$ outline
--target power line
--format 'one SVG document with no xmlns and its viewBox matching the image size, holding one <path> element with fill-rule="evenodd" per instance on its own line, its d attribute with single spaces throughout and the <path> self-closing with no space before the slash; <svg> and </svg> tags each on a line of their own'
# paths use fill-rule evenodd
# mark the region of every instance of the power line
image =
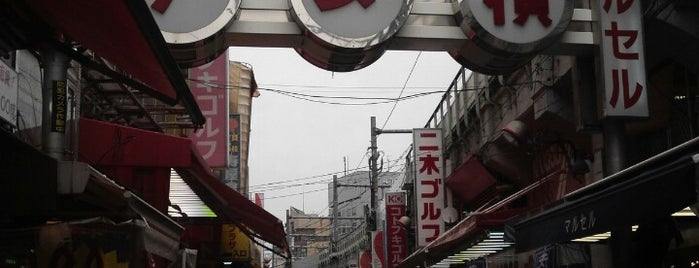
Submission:
<svg viewBox="0 0 699 268">
<path fill-rule="evenodd" d="M 365 97 L 343 96 L 339 96 L 313 95 L 278 89 L 271 88 L 257 87 L 258 90 L 266 91 L 283 95 L 294 98 L 312 102 L 337 105 L 373 105 L 390 103 L 398 101 L 402 101 L 424 96 L 434 94 L 442 94 L 446 92 L 445 90 L 422 92 L 405 96 L 402 96 L 402 90 L 401 93 L 401 97 L 397 98 L 377 97 Z M 222 90 L 237 89 L 253 89 L 249 87 L 232 85 L 231 85 L 220 82 L 211 82 L 194 79 L 187 79 L 187 80 L 216 89 Z M 317 100 L 315 99 L 342 99 L 360 101 L 372 101 L 370 102 L 356 103 L 336 102 Z"/>
<path fill-rule="evenodd" d="M 341 86 L 319 85 L 312 85 L 290 84 L 264 84 L 264 86 L 286 87 L 303 88 L 319 88 L 342 89 L 370 89 L 372 93 L 377 92 L 372 89 L 401 89 L 401 86 L 358 86 L 354 85 L 348 86 Z M 440 89 L 446 86 L 409 86 L 404 88 L 415 89 L 424 89 L 428 88 L 433 89 Z M 316 92 L 337 92 L 337 90 L 329 90 L 325 91 L 321 90 L 322 91 L 313 91 Z M 356 91 L 364 93 L 366 91 Z"/>
<path fill-rule="evenodd" d="M 343 171 L 332 172 L 323 174 L 299 178 L 286 180 L 282 181 L 278 181 L 267 183 L 255 185 L 251 185 L 250 188 L 252 188 L 271 185 L 276 185 L 280 183 L 292 182 L 306 180 L 322 177 L 335 175 L 344 173 L 344 169 Z M 348 170 L 349 171 L 357 171 L 361 169 L 368 167 L 366 166 L 361 166 L 363 167 L 358 167 L 354 169 Z"/>
<path fill-rule="evenodd" d="M 275 199 L 287 197 L 294 196 L 302 195 L 308 193 L 318 192 L 323 191 L 328 189 L 326 188 L 322 188 L 324 189 L 319 189 L 308 191 L 304 191 L 300 193 L 296 193 L 284 195 L 278 196 L 269 197 L 265 196 L 265 200 L 270 199 Z"/>
<path fill-rule="evenodd" d="M 248 186 L 253 191 L 270 191 L 276 189 L 285 189 L 291 187 L 296 187 L 324 183 L 330 183 L 332 180 L 332 178 L 328 178 L 317 181 L 311 182 L 291 184 L 283 184 L 285 183 L 289 183 L 312 179 L 334 175 L 343 173 L 345 171 L 339 171 L 306 177 L 273 182 Z M 404 161 L 404 157 L 407 153 L 407 149 L 397 158 L 393 160 L 388 161 L 388 165 L 394 166 L 400 164 L 400 162 Z M 351 169 L 350 171 L 357 171 L 361 168 Z"/>
<path fill-rule="evenodd" d="M 396 99 L 400 99 L 412 75 L 422 53 L 422 51 L 420 51 L 416 57 L 407 78 L 406 79 L 400 93 L 398 98 Z M 382 127 L 382 128 L 386 128 L 385 127 L 393 113 L 397 105 L 398 101 L 396 100 L 391 110 Z"/>
</svg>

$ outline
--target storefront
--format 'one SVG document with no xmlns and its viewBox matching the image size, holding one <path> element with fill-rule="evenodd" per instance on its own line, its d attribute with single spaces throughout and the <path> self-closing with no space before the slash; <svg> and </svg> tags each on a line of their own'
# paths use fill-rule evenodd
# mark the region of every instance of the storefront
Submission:
<svg viewBox="0 0 699 268">
<path fill-rule="evenodd" d="M 635 240 L 634 259 L 651 259 L 661 262 L 665 257 L 666 251 L 670 248 L 669 256 L 676 255 L 672 248 L 686 250 L 697 247 L 697 241 L 692 233 L 696 232 L 696 217 L 690 216 L 682 219 L 670 218 L 672 214 L 690 206 L 696 206 L 698 195 L 697 165 L 699 158 L 699 139 L 694 139 L 567 195 L 545 210 L 530 216 L 525 216 L 508 223 L 508 236 L 515 244 L 517 251 L 537 249 L 556 243 L 566 243 L 574 240 L 617 230 L 630 229 L 635 226 Z M 695 259 L 684 259 L 684 266 Z M 608 233 L 604 238 L 610 238 Z"/>
<path fill-rule="evenodd" d="M 14 122 L 1 133 L 0 142 L 8 153 L 2 154 L 0 185 L 2 207 L 0 229 L 4 238 L 0 245 L 8 254 L 2 256 L 2 266 L 18 267 L 37 264 L 61 266 L 65 264 L 126 265 L 130 267 L 165 267 L 169 265 L 196 266 L 196 250 L 188 249 L 186 229 L 166 215 L 170 203 L 167 197 L 170 171 L 174 167 L 220 217 L 218 224 L 229 223 L 238 225 L 248 236 L 272 243 L 282 255 L 289 257 L 284 230 L 280 221 L 219 181 L 211 172 L 189 140 L 163 134 L 166 127 L 192 129 L 203 126 L 204 117 L 144 1 L 87 1 L 73 2 L 39 1 L 1 3 L 2 27 L 8 31 L 0 31 L 0 51 L 4 54 L 26 49 L 22 75 L 26 82 L 19 98 L 31 98 L 32 102 L 15 113 L 40 115 L 53 120 L 27 125 Z M 14 72 L 19 68 L 13 62 L 2 66 Z M 43 95 L 44 108 L 41 101 L 43 87 L 54 91 Z M 42 138 L 41 129 L 49 131 L 49 139 Z"/>
<path fill-rule="evenodd" d="M 163 266 L 180 261 L 180 239 L 184 228 L 156 209 L 132 192 L 127 190 L 93 168 L 81 162 L 59 161 L 48 156 L 2 131 L 3 148 L 10 150 L 12 154 L 4 154 L 1 163 L 3 172 L 1 190 L 3 209 L 3 219 L 0 233 L 3 238 L 0 244 L 3 266 L 22 267 L 38 265 L 45 267 L 59 267 L 66 263 L 123 263 L 137 267 L 145 267 L 151 265 Z"/>
</svg>

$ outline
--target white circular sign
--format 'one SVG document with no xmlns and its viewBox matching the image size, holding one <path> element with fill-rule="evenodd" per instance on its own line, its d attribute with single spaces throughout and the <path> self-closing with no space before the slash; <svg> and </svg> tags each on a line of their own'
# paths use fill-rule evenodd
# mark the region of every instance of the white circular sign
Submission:
<svg viewBox="0 0 699 268">
<path fill-rule="evenodd" d="M 176 44 L 191 43 L 205 39 L 221 31 L 232 22 L 232 20 L 239 6 L 241 0 L 214 0 L 200 1 L 178 0 L 146 0 L 147 5 L 151 8 L 151 12 L 163 35 L 167 43 Z"/>
<path fill-rule="evenodd" d="M 384 42 L 395 34 L 406 21 L 410 11 L 412 0 L 291 0 L 292 8 L 297 21 L 309 33 L 329 44 L 343 48 L 366 48 Z"/>
<path fill-rule="evenodd" d="M 553 44 L 565 31 L 571 21 L 574 5 L 573 0 L 456 0 L 453 2 L 456 12 L 455 16 L 462 30 L 469 39 L 460 49 L 449 51 L 452 56 L 461 64 L 475 71 L 491 75 L 507 73 L 523 65 L 537 53 Z"/>
<path fill-rule="evenodd" d="M 466 0 L 474 17 L 484 29 L 497 38 L 509 42 L 523 44 L 535 42 L 543 39 L 556 30 L 556 26 L 563 20 L 566 12 L 566 0 L 531 0 L 527 1 L 495 0 Z"/>
</svg>

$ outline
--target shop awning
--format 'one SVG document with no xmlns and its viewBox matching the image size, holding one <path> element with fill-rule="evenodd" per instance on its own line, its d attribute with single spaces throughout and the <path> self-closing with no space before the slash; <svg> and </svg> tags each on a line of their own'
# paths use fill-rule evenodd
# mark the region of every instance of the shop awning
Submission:
<svg viewBox="0 0 699 268">
<path fill-rule="evenodd" d="M 481 163 L 474 155 L 470 155 L 467 160 L 454 170 L 454 171 L 445 181 L 446 186 L 450 188 L 455 195 L 468 204 L 473 201 L 490 188 L 495 186 L 496 182 L 495 178 L 492 175 Z"/>
<path fill-rule="evenodd" d="M 659 217 L 672 215 L 672 213 L 697 202 L 697 164 L 699 160 L 699 139 L 694 139 L 686 143 L 662 153 L 569 194 L 547 209 L 537 214 L 510 222 L 507 229 L 509 236 L 516 242 L 516 251 L 523 251 L 554 243 L 566 241 L 633 225 Z"/>
<path fill-rule="evenodd" d="M 126 221 L 137 219 L 147 222 L 144 227 L 146 247 L 161 256 L 172 260 L 176 259 L 183 227 L 134 194 L 83 162 L 54 159 L 5 131 L 0 131 L 0 145 L 10 153 L 0 154 L 0 202 L 4 217 L 3 227 L 10 231 L 14 227 L 34 224 L 48 220 L 61 221 L 83 220 L 87 218 L 102 217 L 115 221 Z"/>
<path fill-rule="evenodd" d="M 132 192 L 125 189 L 94 169 L 90 167 L 90 174 L 88 182 L 83 193 L 73 198 L 88 201 L 90 205 L 109 203 L 109 208 L 118 211 L 118 215 L 129 216 L 123 220 L 132 219 L 136 219 L 136 222 L 140 222 L 140 227 L 144 232 L 144 243 L 147 251 L 154 253 L 171 261 L 177 261 L 181 237 L 184 232 L 184 228 L 167 215 L 164 214 Z M 84 216 L 97 216 L 103 213 L 101 216 L 114 216 L 105 209 L 100 212 L 91 211 Z M 75 207 L 70 205 L 65 208 Z"/>
<path fill-rule="evenodd" d="M 511 218 L 533 209 L 533 207 L 515 208 L 507 208 L 512 202 L 534 191 L 539 187 L 547 183 L 552 176 L 547 176 L 536 182 L 484 209 L 476 211 L 462 220 L 449 230 L 427 245 L 412 254 L 397 266 L 403 268 L 412 268 L 417 266 L 421 266 L 425 263 L 432 264 L 439 262 L 453 254 L 466 249 L 473 244 L 477 243 L 481 239 L 487 237 L 489 230 L 494 230 L 503 231 L 505 227 L 505 223 Z"/>
<path fill-rule="evenodd" d="M 28 6 L 60 34 L 71 40 L 77 41 L 85 47 L 114 64 L 134 78 L 142 82 L 147 87 L 138 88 L 170 105 L 174 105 L 180 101 L 189 109 L 196 124 L 202 126 L 204 118 L 191 93 L 182 73 L 168 49 L 160 31 L 148 8 L 146 1 L 117 0 L 113 1 L 103 0 L 81 0 L 67 1 L 27 0 Z"/>
<path fill-rule="evenodd" d="M 81 119 L 81 157 L 87 161 L 96 165 L 106 165 L 148 167 L 162 167 L 175 168 L 182 178 L 202 201 L 217 215 L 222 218 L 222 222 L 231 222 L 240 226 L 243 231 L 252 236 L 268 242 L 288 253 L 285 231 L 282 222 L 274 216 L 222 182 L 213 173 L 191 140 L 160 133 L 142 130 L 124 126 L 88 119 Z M 168 193 L 167 189 L 161 189 L 154 192 Z"/>
<path fill-rule="evenodd" d="M 502 231 L 505 221 L 515 215 L 513 211 L 502 211 L 495 212 L 476 214 L 469 216 L 450 229 L 441 236 L 426 246 L 412 254 L 400 263 L 397 267 L 402 267 L 409 268 L 420 266 L 421 268 L 425 262 L 431 265 L 445 259 L 451 255 L 467 249 L 471 244 L 475 244 L 481 239 L 486 238 L 490 229 Z"/>
<path fill-rule="evenodd" d="M 192 162 L 190 168 L 176 169 L 182 178 L 209 208 L 220 217 L 227 219 L 236 224 L 246 233 L 252 237 L 255 237 L 270 243 L 281 250 L 287 256 L 291 256 L 287 242 L 283 224 L 280 220 L 239 193 L 226 185 L 210 171 L 210 169 L 198 151 L 195 145 L 191 146 L 191 154 Z"/>
</svg>

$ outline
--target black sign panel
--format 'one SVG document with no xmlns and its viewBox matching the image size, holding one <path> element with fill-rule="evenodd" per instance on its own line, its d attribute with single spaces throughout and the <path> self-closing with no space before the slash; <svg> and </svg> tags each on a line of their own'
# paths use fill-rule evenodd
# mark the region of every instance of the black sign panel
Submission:
<svg viewBox="0 0 699 268">
<path fill-rule="evenodd" d="M 52 82 L 53 100 L 51 110 L 51 131 L 56 132 L 65 133 L 66 129 L 67 111 L 67 88 L 65 80 L 55 80 Z"/>
<path fill-rule="evenodd" d="M 689 156 L 685 156 L 673 162 L 661 165 L 647 166 L 625 178 L 618 178 L 615 183 L 599 187 L 593 191 L 579 191 L 583 194 L 567 196 L 557 205 L 532 217 L 508 224 L 509 237 L 514 237 L 516 251 L 520 252 L 549 244 L 568 241 L 621 228 L 630 228 L 630 226 L 655 217 L 666 216 L 691 204 L 697 202 L 695 164 Z"/>
</svg>

